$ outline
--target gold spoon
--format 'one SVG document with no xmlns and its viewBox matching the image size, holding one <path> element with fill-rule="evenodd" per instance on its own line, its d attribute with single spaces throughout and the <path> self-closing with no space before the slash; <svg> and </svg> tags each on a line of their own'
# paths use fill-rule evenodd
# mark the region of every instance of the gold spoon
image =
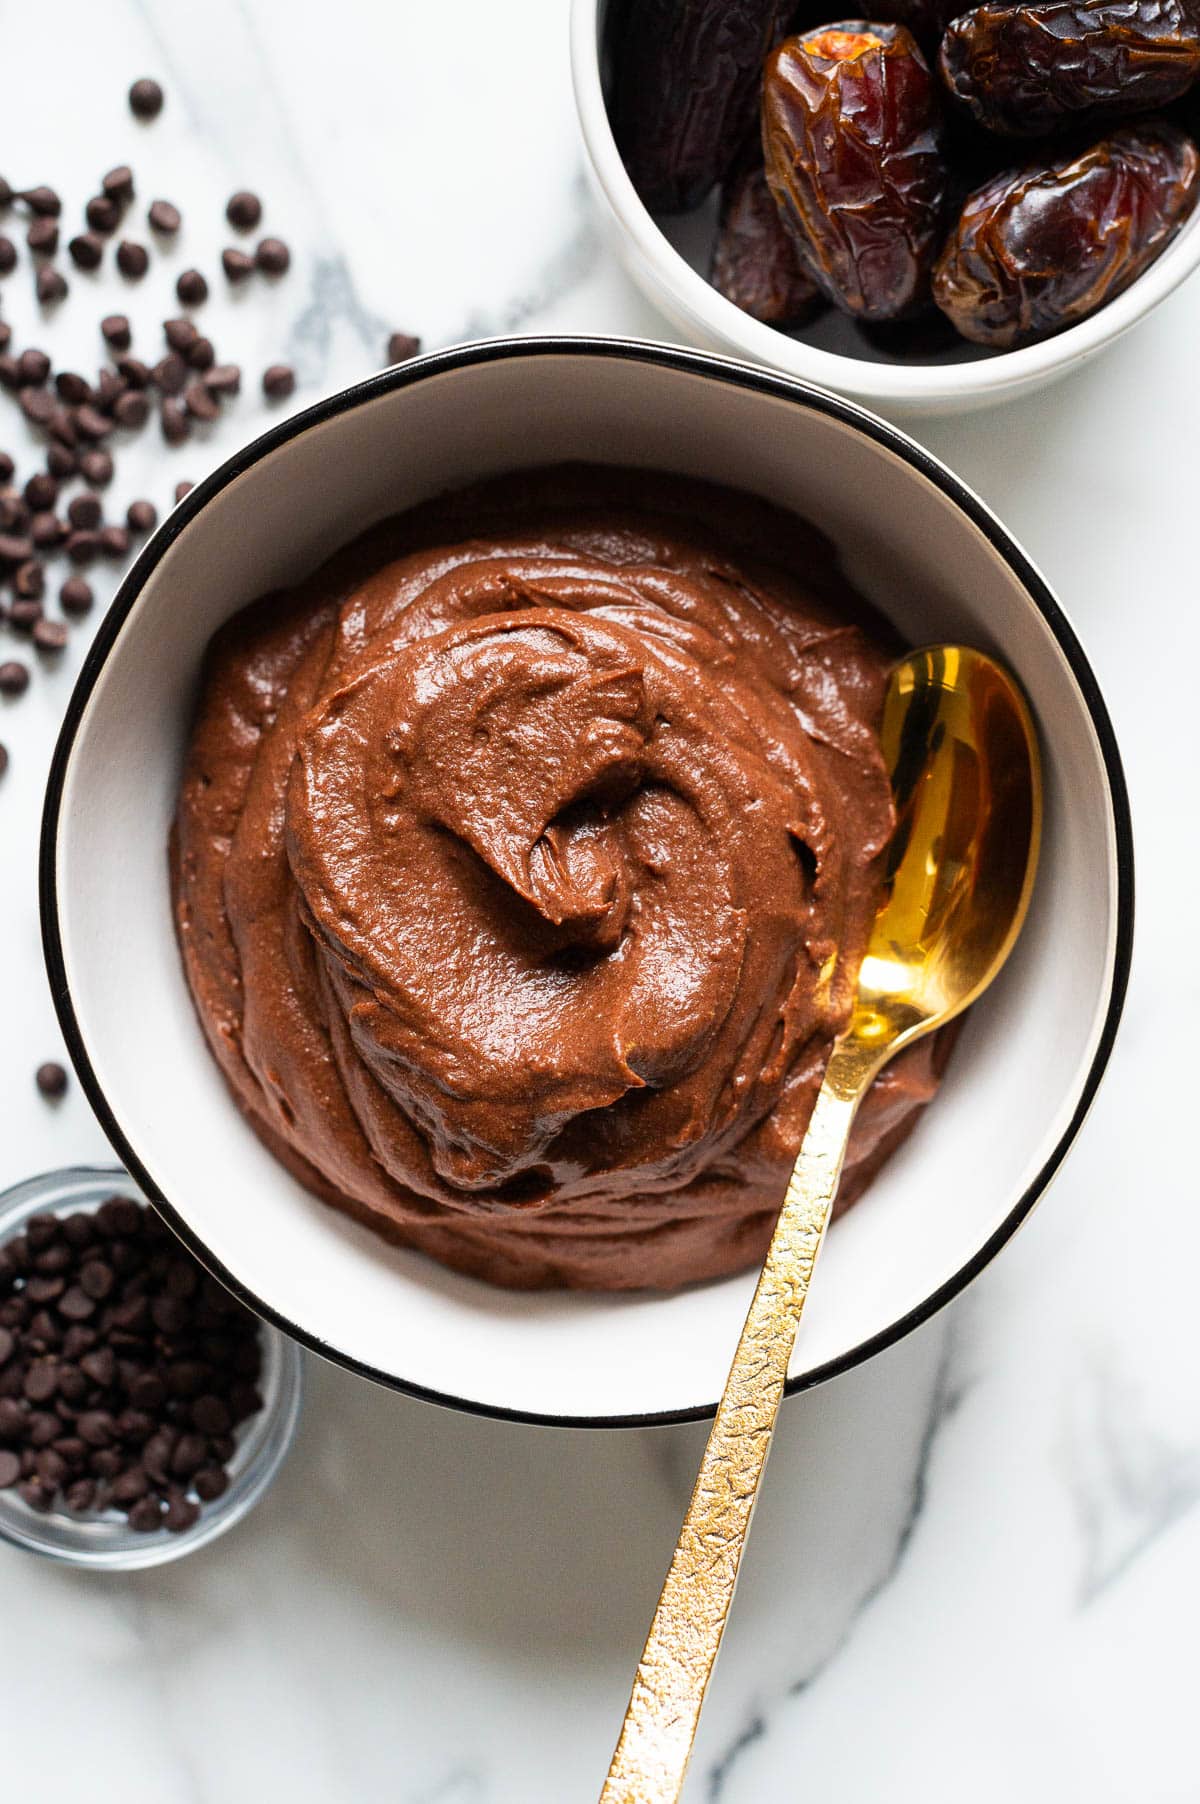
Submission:
<svg viewBox="0 0 1200 1804">
<path fill-rule="evenodd" d="M 996 976 L 1014 943 L 1026 913 L 1036 868 L 1041 816 L 1040 765 L 1034 728 L 1023 699 L 1008 674 L 982 653 L 956 646 L 935 646 L 913 654 L 897 666 L 888 685 L 881 734 L 898 816 L 884 889 L 861 972 L 850 1026 L 833 1048 L 735 1355 L 643 1655 L 600 1804 L 669 1804 L 680 1795 L 705 1694 L 726 1623 L 804 1303 L 833 1202 L 856 1108 L 881 1067 L 894 1053 L 966 1009 Z"/>
</svg>

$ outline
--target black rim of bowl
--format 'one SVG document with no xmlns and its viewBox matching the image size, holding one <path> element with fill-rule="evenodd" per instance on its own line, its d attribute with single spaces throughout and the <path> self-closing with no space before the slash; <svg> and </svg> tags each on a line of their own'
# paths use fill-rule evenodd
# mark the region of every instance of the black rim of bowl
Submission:
<svg viewBox="0 0 1200 1804">
<path fill-rule="evenodd" d="M 44 953 L 56 1011 L 74 1067 L 103 1130 L 138 1184 L 204 1265 L 250 1308 L 313 1351 L 362 1376 L 415 1398 L 491 1418 L 546 1426 L 610 1428 L 655 1426 L 711 1418 L 718 1401 L 653 1413 L 579 1417 L 507 1407 L 433 1390 L 370 1365 L 323 1341 L 276 1310 L 222 1266 L 158 1187 L 112 1111 L 92 1065 L 76 1017 L 67 979 L 59 919 L 57 840 L 65 778 L 79 726 L 97 679 L 140 593 L 178 535 L 210 500 L 269 454 L 309 430 L 369 401 L 461 367 L 504 360 L 567 356 L 609 358 L 668 367 L 793 402 L 847 424 L 916 469 L 968 517 L 1013 571 L 1050 627 L 1082 694 L 1103 757 L 1115 837 L 1117 912 L 1113 965 L 1102 1028 L 1072 1117 L 1035 1178 L 1001 1224 L 968 1261 L 908 1313 L 834 1359 L 787 1382 L 788 1395 L 811 1388 L 870 1359 L 926 1322 L 973 1281 L 1022 1224 L 1057 1173 L 1088 1112 L 1109 1059 L 1125 1000 L 1132 950 L 1134 906 L 1134 853 L 1127 788 L 1111 720 L 1082 646 L 1043 577 L 989 509 L 949 469 L 900 430 L 845 399 L 809 383 L 712 354 L 632 339 L 556 336 L 488 340 L 425 355 L 356 384 L 283 421 L 234 454 L 178 504 L 132 565 L 97 631 L 67 706 L 52 760 L 42 821 L 39 861 L 39 895 Z"/>
</svg>

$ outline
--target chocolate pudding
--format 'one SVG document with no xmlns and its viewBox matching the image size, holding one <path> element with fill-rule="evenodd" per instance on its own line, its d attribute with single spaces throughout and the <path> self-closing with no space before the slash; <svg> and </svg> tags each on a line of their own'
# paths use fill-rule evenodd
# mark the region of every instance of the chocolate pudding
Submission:
<svg viewBox="0 0 1200 1804">
<path fill-rule="evenodd" d="M 889 628 L 844 581 L 829 543 L 806 523 L 733 491 L 642 472 L 572 466 L 501 479 L 425 505 L 370 532 L 295 589 L 265 598 L 231 619 L 210 646 L 171 847 L 178 938 L 200 1022 L 234 1096 L 257 1133 L 307 1188 L 384 1235 L 493 1283 L 517 1287 L 667 1288 L 736 1271 L 762 1258 L 833 1040 L 847 1021 L 894 818 L 877 732 L 888 667 L 900 649 Z M 839 1207 L 856 1199 L 933 1095 L 948 1040 L 922 1041 L 888 1065 L 863 1104 L 852 1136 Z"/>
</svg>

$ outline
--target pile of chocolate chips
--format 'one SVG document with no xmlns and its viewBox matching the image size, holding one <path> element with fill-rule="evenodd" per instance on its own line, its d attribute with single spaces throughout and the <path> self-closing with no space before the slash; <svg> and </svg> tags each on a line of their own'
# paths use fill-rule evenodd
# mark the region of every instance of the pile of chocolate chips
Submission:
<svg viewBox="0 0 1200 1804">
<path fill-rule="evenodd" d="M 208 1276 L 151 1210 L 129 1197 L 115 1195 L 94 1211 L 33 1215 L 21 1233 L 0 1244 L 0 1489 L 14 1487 L 35 1511 L 61 1508 L 76 1514 L 119 1510 L 135 1530 L 180 1532 L 193 1526 L 202 1507 L 226 1491 L 237 1426 L 261 1409 L 259 1324 L 253 1315 Z"/>
</svg>

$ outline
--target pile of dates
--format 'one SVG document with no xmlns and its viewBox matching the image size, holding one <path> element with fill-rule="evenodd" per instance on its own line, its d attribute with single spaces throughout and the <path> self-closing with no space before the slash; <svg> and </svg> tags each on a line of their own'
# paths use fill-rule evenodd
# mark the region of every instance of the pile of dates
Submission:
<svg viewBox="0 0 1200 1804">
<path fill-rule="evenodd" d="M 646 205 L 657 214 L 692 210 L 720 185 L 720 220 L 710 274 L 716 289 L 755 318 L 780 327 L 798 327 L 830 303 L 871 329 L 896 330 L 899 345 L 925 343 L 935 307 L 962 338 L 1004 350 L 1045 339 L 1097 310 L 1132 283 L 1178 233 L 1200 193 L 1200 155 L 1187 124 L 1188 93 L 1200 77 L 1200 0 L 996 0 L 959 13 L 960 0 L 873 0 L 875 18 L 831 23 L 779 0 L 628 0 L 615 18 L 612 124 L 629 174 Z"/>
</svg>

